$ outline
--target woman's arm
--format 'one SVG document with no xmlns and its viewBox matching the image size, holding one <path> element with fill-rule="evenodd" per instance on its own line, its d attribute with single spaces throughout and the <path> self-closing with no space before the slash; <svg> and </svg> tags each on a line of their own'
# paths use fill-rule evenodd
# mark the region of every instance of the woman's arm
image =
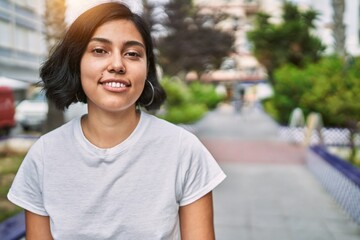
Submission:
<svg viewBox="0 0 360 240">
<path fill-rule="evenodd" d="M 198 200 L 188 205 L 180 207 L 179 214 L 180 222 L 181 240 L 214 240 L 215 238 L 214 228 L 213 221 L 213 209 L 212 192 L 210 192 Z"/>
<path fill-rule="evenodd" d="M 49 217 L 43 216 L 38 215 L 29 211 L 25 211 L 26 233 L 26 240 L 53 240 L 50 230 L 50 222 Z"/>
</svg>

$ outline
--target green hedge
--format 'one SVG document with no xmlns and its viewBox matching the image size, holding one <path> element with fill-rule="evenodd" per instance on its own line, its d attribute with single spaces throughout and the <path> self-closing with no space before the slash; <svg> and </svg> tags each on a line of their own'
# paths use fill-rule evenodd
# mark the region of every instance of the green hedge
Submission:
<svg viewBox="0 0 360 240">
<path fill-rule="evenodd" d="M 188 85 L 180 79 L 175 77 L 171 78 L 170 77 L 166 77 L 162 79 L 161 83 L 165 90 L 167 94 L 167 99 L 162 113 L 158 114 L 158 116 L 164 119 L 176 124 L 181 123 L 186 124 L 193 123 L 201 119 L 205 115 L 208 110 L 216 107 L 218 103 L 222 100 L 222 97 L 218 96 L 213 85 L 207 84 L 202 84 L 199 82 L 195 82 Z"/>
<path fill-rule="evenodd" d="M 311 112 L 319 112 L 322 116 L 325 126 L 346 127 L 351 122 L 358 122 L 360 119 L 360 70 L 360 59 L 356 59 L 348 63 L 339 58 L 331 56 L 324 58 L 316 64 L 310 64 L 301 69 L 291 65 L 286 65 L 277 70 L 275 74 L 274 97 L 264 102 L 265 109 L 279 122 L 283 124 L 288 124 L 290 114 L 297 106 L 303 110 L 306 116 Z"/>
</svg>

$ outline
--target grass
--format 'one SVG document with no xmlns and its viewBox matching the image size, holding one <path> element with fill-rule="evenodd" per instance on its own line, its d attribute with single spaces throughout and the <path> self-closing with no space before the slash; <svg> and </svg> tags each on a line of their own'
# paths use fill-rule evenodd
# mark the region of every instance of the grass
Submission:
<svg viewBox="0 0 360 240">
<path fill-rule="evenodd" d="M 12 182 L 21 163 L 24 157 L 23 155 L 15 155 L 3 153 L 0 153 L 0 222 L 1 222 L 10 217 L 22 211 L 22 209 L 13 204 L 7 200 L 7 194 Z"/>
</svg>

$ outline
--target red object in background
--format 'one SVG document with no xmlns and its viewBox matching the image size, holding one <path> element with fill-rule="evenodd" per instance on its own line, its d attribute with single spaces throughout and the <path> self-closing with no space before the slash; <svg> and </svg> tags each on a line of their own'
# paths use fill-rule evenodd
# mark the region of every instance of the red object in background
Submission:
<svg viewBox="0 0 360 240">
<path fill-rule="evenodd" d="M 8 135 L 10 131 L 11 128 L 15 127 L 16 123 L 14 116 L 15 116 L 15 109 L 14 98 L 13 93 L 11 89 L 7 87 L 0 86 L 0 134 L 3 134 Z"/>
</svg>

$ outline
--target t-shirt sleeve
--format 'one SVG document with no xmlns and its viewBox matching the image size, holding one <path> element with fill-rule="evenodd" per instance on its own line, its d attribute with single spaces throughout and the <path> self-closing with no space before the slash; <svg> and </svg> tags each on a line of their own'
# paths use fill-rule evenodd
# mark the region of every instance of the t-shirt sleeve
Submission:
<svg viewBox="0 0 360 240">
<path fill-rule="evenodd" d="M 211 191 L 227 177 L 211 154 L 199 140 L 191 133 L 184 131 L 181 140 L 181 145 L 180 150 L 182 174 L 183 178 L 182 185 L 182 194 L 179 203 L 180 206 L 184 206 L 194 202 L 202 197 Z"/>
<path fill-rule="evenodd" d="M 7 196 L 10 201 L 15 204 L 31 212 L 44 216 L 48 216 L 48 215 L 44 207 L 43 200 L 42 188 L 43 184 L 43 170 L 44 168 L 42 154 L 42 143 L 41 139 L 36 142 L 32 146 L 25 157 L 17 173 L 10 189 Z"/>
</svg>

